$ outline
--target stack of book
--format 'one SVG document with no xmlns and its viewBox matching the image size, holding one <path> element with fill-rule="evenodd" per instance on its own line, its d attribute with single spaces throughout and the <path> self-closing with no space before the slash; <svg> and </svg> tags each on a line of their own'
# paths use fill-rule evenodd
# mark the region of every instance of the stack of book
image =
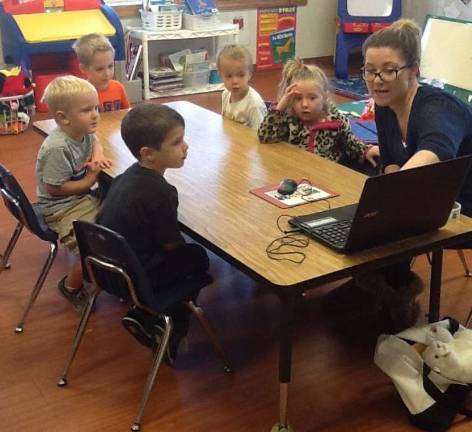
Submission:
<svg viewBox="0 0 472 432">
<path fill-rule="evenodd" d="M 171 90 L 183 88 L 184 86 L 182 76 L 179 72 L 167 67 L 162 67 L 158 68 L 149 70 L 149 86 L 151 91 L 159 92 L 163 92 Z"/>
</svg>

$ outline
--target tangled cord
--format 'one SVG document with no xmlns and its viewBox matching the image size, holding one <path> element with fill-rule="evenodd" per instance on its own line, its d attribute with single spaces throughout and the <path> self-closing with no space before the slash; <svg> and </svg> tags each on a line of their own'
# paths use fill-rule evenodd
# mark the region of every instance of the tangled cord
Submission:
<svg viewBox="0 0 472 432">
<path fill-rule="evenodd" d="M 309 239 L 304 236 L 295 236 L 293 234 L 301 231 L 298 229 L 287 231 L 281 228 L 280 223 L 280 219 L 283 217 L 291 218 L 291 215 L 280 215 L 276 220 L 277 227 L 284 235 L 273 240 L 266 248 L 266 253 L 269 258 L 275 260 L 285 260 L 299 264 L 305 260 L 306 256 L 303 252 L 290 250 L 286 251 L 282 250 L 282 248 L 287 247 L 298 248 L 302 249 L 307 247 L 309 243 Z"/>
</svg>

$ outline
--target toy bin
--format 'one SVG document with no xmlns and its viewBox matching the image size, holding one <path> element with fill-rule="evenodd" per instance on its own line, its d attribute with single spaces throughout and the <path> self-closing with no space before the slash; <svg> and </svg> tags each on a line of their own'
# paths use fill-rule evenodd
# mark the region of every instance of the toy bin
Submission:
<svg viewBox="0 0 472 432">
<path fill-rule="evenodd" d="M 32 90 L 24 95 L 20 95 L 5 97 L 0 97 L 0 135 L 17 134 L 23 132 L 27 129 L 30 119 L 35 113 L 35 109 L 33 92 Z"/>
<path fill-rule="evenodd" d="M 142 25 L 145 30 L 154 31 L 159 31 L 180 30 L 182 27 L 182 11 L 150 11 L 140 10 L 141 17 L 142 21 Z"/>
<path fill-rule="evenodd" d="M 185 87 L 192 87 L 203 86 L 209 83 L 210 70 L 200 70 L 192 72 L 183 72 L 183 82 Z"/>
<path fill-rule="evenodd" d="M 218 27 L 220 23 L 219 18 L 217 13 L 210 14 L 204 15 L 193 15 L 184 13 L 183 18 L 183 28 L 191 30 L 210 30 Z"/>
</svg>

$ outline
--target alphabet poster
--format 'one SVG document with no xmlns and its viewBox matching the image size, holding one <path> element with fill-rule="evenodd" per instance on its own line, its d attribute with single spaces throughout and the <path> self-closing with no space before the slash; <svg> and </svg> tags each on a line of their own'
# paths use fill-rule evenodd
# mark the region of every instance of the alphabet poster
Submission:
<svg viewBox="0 0 472 432">
<path fill-rule="evenodd" d="M 280 8 L 270 8 L 258 9 L 257 28 L 256 65 L 257 69 L 268 69 L 281 68 L 287 60 L 295 57 L 296 14 L 297 7 L 284 7 Z"/>
</svg>

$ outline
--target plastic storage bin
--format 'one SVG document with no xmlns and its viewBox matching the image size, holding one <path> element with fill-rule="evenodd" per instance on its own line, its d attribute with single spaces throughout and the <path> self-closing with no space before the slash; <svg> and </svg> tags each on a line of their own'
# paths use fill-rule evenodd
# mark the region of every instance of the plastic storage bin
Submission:
<svg viewBox="0 0 472 432">
<path fill-rule="evenodd" d="M 23 132 L 27 129 L 30 119 L 35 113 L 33 90 L 23 95 L 19 95 L 7 97 L 0 97 L 0 135 L 17 134 Z"/>
<path fill-rule="evenodd" d="M 185 87 L 192 87 L 201 86 L 205 85 L 209 83 L 209 78 L 210 70 L 200 70 L 192 72 L 183 72 L 183 82 Z"/>
<path fill-rule="evenodd" d="M 183 25 L 185 29 L 194 30 L 210 30 L 218 27 L 220 23 L 219 18 L 217 13 L 206 15 L 194 15 L 183 13 Z"/>
<path fill-rule="evenodd" d="M 160 12 L 140 10 L 143 28 L 146 30 L 157 31 L 180 30 L 182 27 L 182 11 L 160 11 Z"/>
</svg>

